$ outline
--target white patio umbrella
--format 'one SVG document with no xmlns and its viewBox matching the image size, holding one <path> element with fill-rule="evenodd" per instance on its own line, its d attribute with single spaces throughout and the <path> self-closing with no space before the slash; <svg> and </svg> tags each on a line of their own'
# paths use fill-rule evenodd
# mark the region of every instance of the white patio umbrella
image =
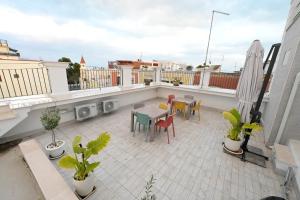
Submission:
<svg viewBox="0 0 300 200">
<path fill-rule="evenodd" d="M 259 40 L 254 40 L 247 52 L 246 58 L 243 70 L 240 76 L 239 81 L 236 92 L 236 96 L 238 99 L 238 103 L 237 108 L 240 113 L 242 118 L 242 122 L 250 122 L 250 112 L 253 104 L 257 99 L 262 86 L 264 73 L 263 70 L 263 62 L 264 50 Z"/>
</svg>

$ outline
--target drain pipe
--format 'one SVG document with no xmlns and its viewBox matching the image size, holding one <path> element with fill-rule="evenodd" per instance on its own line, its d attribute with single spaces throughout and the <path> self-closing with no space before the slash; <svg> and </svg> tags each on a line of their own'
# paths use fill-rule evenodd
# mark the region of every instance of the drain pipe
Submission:
<svg viewBox="0 0 300 200">
<path fill-rule="evenodd" d="M 276 137 L 275 143 L 279 143 L 281 138 L 286 125 L 287 120 L 291 109 L 292 107 L 293 102 L 297 91 L 300 83 L 300 71 L 296 76 L 293 87 L 292 88 L 291 92 L 286 108 L 280 125 L 277 136 Z"/>
</svg>

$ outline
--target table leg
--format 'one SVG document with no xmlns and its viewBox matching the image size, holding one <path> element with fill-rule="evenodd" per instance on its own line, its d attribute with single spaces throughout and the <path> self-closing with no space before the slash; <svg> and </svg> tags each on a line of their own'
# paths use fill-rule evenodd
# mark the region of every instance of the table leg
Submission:
<svg viewBox="0 0 300 200">
<path fill-rule="evenodd" d="M 147 141 L 152 142 L 154 140 L 154 136 L 155 126 L 155 119 L 151 119 L 151 124 L 152 122 L 151 126 L 150 135 L 149 136 L 149 140 Z"/>
<path fill-rule="evenodd" d="M 189 119 L 191 114 L 191 105 L 188 105 L 187 119 Z"/>
<path fill-rule="evenodd" d="M 135 113 L 131 112 L 131 132 L 135 131 L 134 130 L 134 114 Z"/>
</svg>

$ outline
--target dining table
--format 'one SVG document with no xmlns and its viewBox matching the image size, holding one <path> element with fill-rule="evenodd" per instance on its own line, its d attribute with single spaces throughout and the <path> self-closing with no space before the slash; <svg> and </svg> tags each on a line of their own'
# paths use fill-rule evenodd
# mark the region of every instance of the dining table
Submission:
<svg viewBox="0 0 300 200">
<path fill-rule="evenodd" d="M 131 132 L 135 131 L 134 130 L 134 125 L 136 113 L 139 113 L 144 114 L 150 117 L 151 121 L 150 132 L 150 141 L 153 141 L 154 136 L 155 124 L 156 120 L 160 118 L 164 117 L 167 119 L 169 112 L 170 111 L 159 108 L 159 105 L 147 105 L 145 106 L 137 109 L 133 109 L 131 112 Z M 148 141 L 148 138 L 146 138 L 146 141 Z"/>
<path fill-rule="evenodd" d="M 187 112 L 187 119 L 189 119 L 192 113 L 192 107 L 196 104 L 196 100 L 188 98 L 180 97 L 176 97 L 176 99 L 175 97 L 172 101 L 172 105 L 174 102 L 181 102 L 186 104 L 188 109 Z M 173 104 L 171 107 L 172 110 Z"/>
</svg>

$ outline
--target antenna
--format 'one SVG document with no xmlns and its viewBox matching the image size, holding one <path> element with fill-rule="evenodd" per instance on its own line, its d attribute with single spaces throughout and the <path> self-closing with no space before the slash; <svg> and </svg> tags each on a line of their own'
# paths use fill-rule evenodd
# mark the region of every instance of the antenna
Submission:
<svg viewBox="0 0 300 200">
<path fill-rule="evenodd" d="M 141 61 L 143 56 L 143 52 L 141 52 L 139 60 Z"/>
</svg>

